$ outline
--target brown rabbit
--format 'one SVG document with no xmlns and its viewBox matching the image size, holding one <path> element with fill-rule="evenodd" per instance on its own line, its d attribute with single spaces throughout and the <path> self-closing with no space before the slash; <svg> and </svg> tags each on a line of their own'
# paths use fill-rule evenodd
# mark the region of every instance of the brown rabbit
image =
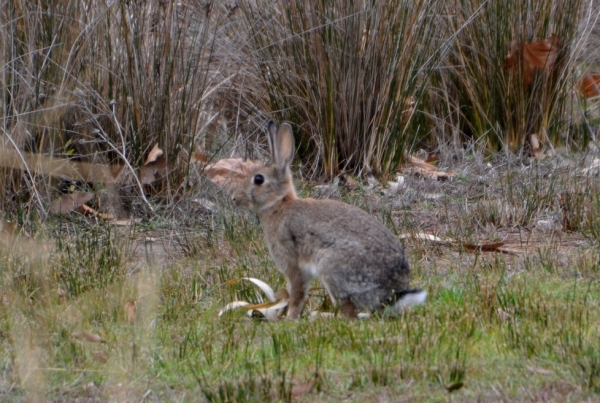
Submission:
<svg viewBox="0 0 600 403">
<path fill-rule="evenodd" d="M 299 318 L 306 301 L 311 280 L 316 277 L 322 282 L 333 302 L 338 304 L 340 311 L 347 316 L 356 317 L 358 312 L 365 310 L 372 311 L 398 312 L 406 307 L 423 303 L 428 293 L 419 289 L 409 289 L 409 267 L 402 244 L 382 223 L 359 208 L 333 200 L 317 200 L 310 198 L 298 198 L 292 180 L 290 167 L 294 154 L 294 140 L 291 125 L 284 123 L 278 127 L 272 120 L 268 127 L 272 164 L 257 169 L 248 176 L 232 197 L 236 205 L 250 210 L 258 214 L 265 236 L 270 254 L 280 272 L 287 278 L 289 295 L 288 318 Z"/>
</svg>

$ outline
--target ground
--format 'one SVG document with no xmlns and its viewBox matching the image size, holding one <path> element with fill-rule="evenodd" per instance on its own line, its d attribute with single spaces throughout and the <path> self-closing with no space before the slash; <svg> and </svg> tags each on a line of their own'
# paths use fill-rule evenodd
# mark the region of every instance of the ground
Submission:
<svg viewBox="0 0 600 403">
<path fill-rule="evenodd" d="M 359 206 L 381 220 L 404 241 L 411 265 L 413 286 L 428 289 L 428 302 L 396 318 L 378 317 L 353 321 L 341 318 L 310 318 L 310 311 L 330 311 L 317 282 L 303 319 L 270 321 L 247 317 L 243 310 L 232 310 L 219 318 L 219 310 L 234 299 L 258 303 L 264 295 L 249 282 L 229 282 L 247 276 L 259 278 L 278 290 L 285 282 L 273 268 L 256 217 L 234 209 L 224 191 L 206 182 L 199 187 L 198 196 L 132 226 L 112 227 L 75 213 L 44 223 L 33 238 L 19 231 L 4 232 L 0 265 L 2 272 L 0 327 L 0 396 L 2 401 L 102 402 L 107 401 L 315 401 L 418 402 L 599 401 L 600 395 L 600 184 L 595 152 L 555 156 L 541 161 L 515 156 L 485 157 L 476 153 L 459 158 L 444 154 L 436 163 L 438 169 L 455 175 L 444 181 L 406 173 L 397 191 L 381 185 L 325 186 L 297 179 L 301 196 L 333 197 Z"/>
</svg>

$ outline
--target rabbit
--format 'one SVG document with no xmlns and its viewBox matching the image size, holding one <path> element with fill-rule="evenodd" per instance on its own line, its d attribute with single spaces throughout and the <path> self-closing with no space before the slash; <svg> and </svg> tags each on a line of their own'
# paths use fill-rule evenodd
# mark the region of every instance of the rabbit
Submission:
<svg viewBox="0 0 600 403">
<path fill-rule="evenodd" d="M 424 303 L 428 292 L 420 289 L 409 289 L 409 266 L 402 243 L 378 220 L 357 207 L 334 200 L 317 200 L 310 198 L 299 198 L 294 187 L 290 167 L 295 149 L 292 128 L 287 122 L 279 125 L 270 120 L 268 127 L 268 136 L 272 160 L 271 164 L 258 168 L 248 175 L 231 197 L 236 207 L 248 209 L 257 214 L 262 226 L 270 254 L 278 269 L 287 278 L 289 298 L 287 317 L 292 320 L 300 316 L 307 299 L 312 278 L 318 278 L 341 314 L 353 318 L 363 311 L 397 313 L 407 307 Z"/>
</svg>

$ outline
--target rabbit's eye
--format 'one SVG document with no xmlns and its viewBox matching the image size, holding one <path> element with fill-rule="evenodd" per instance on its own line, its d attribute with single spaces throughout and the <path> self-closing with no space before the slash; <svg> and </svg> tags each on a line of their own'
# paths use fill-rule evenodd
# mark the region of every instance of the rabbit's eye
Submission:
<svg viewBox="0 0 600 403">
<path fill-rule="evenodd" d="M 264 179 L 263 175 L 259 174 L 254 177 L 254 184 L 259 185 L 259 186 L 263 184 L 264 183 Z"/>
</svg>

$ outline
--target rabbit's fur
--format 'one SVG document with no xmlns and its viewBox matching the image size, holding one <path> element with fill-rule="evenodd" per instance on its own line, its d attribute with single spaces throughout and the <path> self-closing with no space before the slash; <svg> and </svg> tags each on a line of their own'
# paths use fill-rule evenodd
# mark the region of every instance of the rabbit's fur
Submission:
<svg viewBox="0 0 600 403">
<path fill-rule="evenodd" d="M 249 209 L 257 214 L 262 225 L 270 254 L 280 272 L 287 278 L 289 295 L 288 318 L 297 318 L 301 313 L 307 298 L 311 280 L 316 277 L 320 280 L 342 313 L 348 316 L 355 317 L 359 311 L 398 311 L 407 306 L 423 303 L 427 292 L 409 288 L 409 267 L 402 244 L 382 223 L 359 208 L 333 200 L 317 200 L 310 198 L 298 198 L 292 180 L 290 167 L 294 154 L 294 140 L 291 126 L 284 123 L 278 127 L 271 121 L 268 127 L 272 164 L 257 169 L 248 176 L 234 194 L 233 199 L 237 206 Z"/>
</svg>

